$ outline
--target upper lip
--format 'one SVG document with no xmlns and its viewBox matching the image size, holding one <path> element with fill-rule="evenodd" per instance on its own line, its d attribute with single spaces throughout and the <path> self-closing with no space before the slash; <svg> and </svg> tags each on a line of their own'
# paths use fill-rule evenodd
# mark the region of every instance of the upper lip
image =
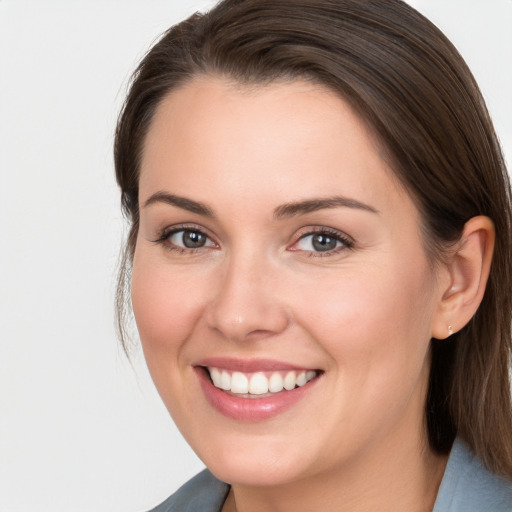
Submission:
<svg viewBox="0 0 512 512">
<path fill-rule="evenodd" d="M 295 370 L 302 371 L 313 370 L 314 368 L 302 366 L 276 360 L 264 359 L 245 359 L 218 357 L 213 357 L 198 361 L 192 366 L 212 367 L 245 373 L 249 373 L 269 371 L 290 370 Z"/>
</svg>

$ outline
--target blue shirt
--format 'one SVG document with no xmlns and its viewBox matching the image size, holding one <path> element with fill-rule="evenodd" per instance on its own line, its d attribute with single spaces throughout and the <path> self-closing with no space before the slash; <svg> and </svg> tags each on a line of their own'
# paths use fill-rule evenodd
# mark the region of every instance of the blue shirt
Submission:
<svg viewBox="0 0 512 512">
<path fill-rule="evenodd" d="M 434 507 L 433 512 L 512 512 L 512 483 L 489 472 L 463 442 L 456 440 L 452 448 Z M 230 489 L 229 485 L 216 479 L 208 470 L 204 470 L 186 483 L 180 489 L 164 502 L 150 512 L 220 512 Z"/>
</svg>

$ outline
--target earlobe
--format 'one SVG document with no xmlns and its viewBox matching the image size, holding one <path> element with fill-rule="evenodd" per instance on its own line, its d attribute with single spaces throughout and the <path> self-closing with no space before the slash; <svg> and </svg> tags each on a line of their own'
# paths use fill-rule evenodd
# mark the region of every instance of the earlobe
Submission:
<svg viewBox="0 0 512 512">
<path fill-rule="evenodd" d="M 444 339 L 463 328 L 470 320 L 476 312 L 483 298 L 490 271 L 494 247 L 495 233 L 494 224 L 490 218 L 483 216 L 472 217 L 466 224 L 461 237 L 446 264 L 449 277 L 449 284 L 444 289 L 432 327 L 432 337 L 440 339 Z"/>
</svg>

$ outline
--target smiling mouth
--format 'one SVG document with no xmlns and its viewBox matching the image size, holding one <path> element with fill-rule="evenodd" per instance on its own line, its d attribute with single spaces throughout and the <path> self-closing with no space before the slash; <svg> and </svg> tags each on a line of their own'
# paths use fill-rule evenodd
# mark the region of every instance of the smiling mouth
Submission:
<svg viewBox="0 0 512 512">
<path fill-rule="evenodd" d="M 271 396 L 274 394 L 293 390 L 298 387 L 302 387 L 318 376 L 320 372 L 315 370 L 292 370 L 248 373 L 237 371 L 230 371 L 215 367 L 204 367 L 214 386 L 233 395 L 245 398 L 262 398 Z"/>
</svg>

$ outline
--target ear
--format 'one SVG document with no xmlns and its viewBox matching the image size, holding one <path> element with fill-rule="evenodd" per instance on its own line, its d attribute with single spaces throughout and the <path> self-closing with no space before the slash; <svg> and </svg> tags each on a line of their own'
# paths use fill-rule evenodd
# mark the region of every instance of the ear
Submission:
<svg viewBox="0 0 512 512">
<path fill-rule="evenodd" d="M 443 279 L 444 287 L 441 291 L 441 296 L 438 309 L 434 318 L 432 328 L 432 337 L 440 339 L 444 339 L 463 328 L 470 320 L 476 312 L 483 298 L 490 270 L 494 248 L 495 230 L 492 220 L 484 216 L 478 216 L 471 219 L 466 223 L 460 240 L 457 244 L 454 252 L 450 255 L 445 267 L 447 271 L 447 280 Z"/>
</svg>

